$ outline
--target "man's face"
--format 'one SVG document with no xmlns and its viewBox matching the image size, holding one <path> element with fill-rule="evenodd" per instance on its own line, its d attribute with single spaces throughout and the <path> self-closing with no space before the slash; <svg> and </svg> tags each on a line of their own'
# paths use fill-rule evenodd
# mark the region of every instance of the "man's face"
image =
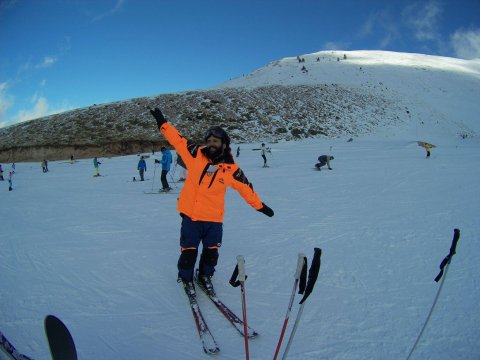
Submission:
<svg viewBox="0 0 480 360">
<path fill-rule="evenodd" d="M 208 156 L 212 159 L 216 158 L 222 154 L 226 147 L 225 143 L 224 145 L 222 141 L 222 140 L 213 136 L 211 136 L 207 139 L 206 143 L 207 151 Z"/>
</svg>

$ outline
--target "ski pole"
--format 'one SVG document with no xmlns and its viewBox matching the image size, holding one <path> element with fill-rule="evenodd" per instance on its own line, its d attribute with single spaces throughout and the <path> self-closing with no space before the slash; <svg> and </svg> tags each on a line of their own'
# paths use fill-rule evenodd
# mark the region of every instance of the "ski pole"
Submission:
<svg viewBox="0 0 480 360">
<path fill-rule="evenodd" d="M 243 257 L 240 254 L 237 258 L 237 263 L 230 279 L 229 282 L 233 287 L 241 286 L 242 299 L 242 303 L 243 323 L 244 327 L 243 332 L 245 344 L 246 358 L 247 360 L 249 359 L 248 338 L 248 328 L 246 312 L 246 307 L 245 284 L 245 280 L 248 278 L 245 274 L 245 269 L 244 265 L 245 261 Z"/>
<path fill-rule="evenodd" d="M 449 253 L 443 260 L 440 265 L 440 272 L 434 280 L 437 283 L 441 278 L 441 282 L 433 303 L 428 315 L 420 332 L 414 344 L 407 357 L 407 360 L 410 358 L 420 340 L 433 312 L 433 311 L 438 300 L 445 281 L 448 270 L 448 267 L 454 254 L 456 253 L 456 248 L 460 235 L 460 229 L 454 229 L 454 235 L 450 249 Z"/>
<path fill-rule="evenodd" d="M 303 312 L 304 305 L 306 300 L 313 290 L 313 288 L 318 277 L 321 262 L 320 258 L 322 252 L 320 248 L 315 248 L 311 266 L 309 272 L 308 278 L 308 282 L 305 289 L 301 289 L 298 293 L 303 294 L 303 290 L 305 290 L 305 294 L 300 302 L 300 307 L 297 314 L 294 325 L 291 332 L 286 348 L 283 355 L 282 360 L 286 359 L 295 334 Z M 305 274 L 302 270 L 302 276 L 304 273 L 306 278 L 306 263 L 305 266 Z"/>
<path fill-rule="evenodd" d="M 174 181 L 174 177 L 176 173 L 177 165 L 177 163 L 175 163 L 173 167 L 172 176 L 172 181 Z"/>
<path fill-rule="evenodd" d="M 246 299 L 245 288 L 245 282 L 246 278 L 245 273 L 245 261 L 243 255 L 237 256 L 237 261 L 239 276 L 242 298 L 242 310 L 243 316 L 244 334 L 245 350 L 246 356 L 246 360 L 249 360 L 248 331 L 247 330 L 248 327 L 247 322 Z"/>
<path fill-rule="evenodd" d="M 175 183 L 174 176 L 169 172 L 172 183 L 175 189 L 177 189 L 177 185 Z"/>
<path fill-rule="evenodd" d="M 303 254 L 298 254 L 297 265 L 296 271 L 294 275 L 295 280 L 292 292 L 283 325 L 278 342 L 273 359 L 276 360 L 280 349 L 288 322 L 294 299 L 298 283 L 299 283 L 301 273 L 305 263 L 306 263 L 306 256 Z"/>
<path fill-rule="evenodd" d="M 155 158 L 154 169 L 154 173 L 152 183 L 152 187 L 151 192 L 153 192 L 154 184 L 155 182 L 155 178 L 157 166 L 157 161 Z"/>
</svg>

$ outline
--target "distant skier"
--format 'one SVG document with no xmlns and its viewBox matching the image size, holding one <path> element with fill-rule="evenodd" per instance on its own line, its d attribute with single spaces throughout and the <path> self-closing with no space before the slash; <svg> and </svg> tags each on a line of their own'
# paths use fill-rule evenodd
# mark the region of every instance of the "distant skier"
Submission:
<svg viewBox="0 0 480 360">
<path fill-rule="evenodd" d="M 265 143 L 262 143 L 261 151 L 261 155 L 264 161 L 263 168 L 268 167 L 267 163 L 267 159 L 266 154 L 269 150 L 268 147 L 267 149 Z"/>
<path fill-rule="evenodd" d="M 10 171 L 8 175 L 8 181 L 9 187 L 9 191 L 12 191 L 13 189 L 13 176 L 14 172 L 12 171 Z"/>
<path fill-rule="evenodd" d="M 46 164 L 46 160 L 42 160 L 41 165 L 43 173 L 46 173 L 47 171 Z"/>
<path fill-rule="evenodd" d="M 318 161 L 319 161 L 315 166 L 316 169 L 321 170 L 321 166 L 322 168 L 325 164 L 329 168 L 327 169 L 332 170 L 330 163 L 331 160 L 334 160 L 334 157 L 329 155 L 322 155 L 318 157 Z"/>
<path fill-rule="evenodd" d="M 427 158 L 431 157 L 430 156 L 430 151 L 432 147 L 431 144 L 427 143 L 425 143 L 426 155 Z"/>
<path fill-rule="evenodd" d="M 238 146 L 236 150 L 236 157 L 238 158 L 240 155 L 240 147 Z"/>
<path fill-rule="evenodd" d="M 160 161 L 162 167 L 162 171 L 161 176 L 162 187 L 161 191 L 163 192 L 167 192 L 171 190 L 167 180 L 167 175 L 170 170 L 172 161 L 172 156 L 170 151 L 166 147 L 162 147 L 161 150 L 162 154 L 162 158 Z"/>
<path fill-rule="evenodd" d="M 93 161 L 95 172 L 94 176 L 96 177 L 101 176 L 99 172 L 99 165 L 102 164 L 98 161 L 97 157 L 94 157 Z"/>
<path fill-rule="evenodd" d="M 0 181 L 4 181 L 4 179 L 2 166 L 0 163 Z"/>
<path fill-rule="evenodd" d="M 146 163 L 144 159 L 144 155 L 143 157 L 142 155 L 139 161 L 137 167 L 138 172 L 139 171 L 140 178 L 141 180 L 139 181 L 144 181 L 144 172 L 148 171 L 147 170 L 147 166 Z"/>
<path fill-rule="evenodd" d="M 75 162 L 73 153 L 70 157 L 70 163 L 73 164 Z"/>
</svg>

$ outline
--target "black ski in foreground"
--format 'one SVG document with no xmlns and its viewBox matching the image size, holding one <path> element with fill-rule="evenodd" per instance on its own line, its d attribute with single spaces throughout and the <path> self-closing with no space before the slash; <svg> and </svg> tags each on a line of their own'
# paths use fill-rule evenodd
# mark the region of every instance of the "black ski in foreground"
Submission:
<svg viewBox="0 0 480 360">
<path fill-rule="evenodd" d="M 196 293 L 194 285 L 192 282 L 181 282 L 188 299 L 189 303 L 200 339 L 202 343 L 203 349 L 206 354 L 217 354 L 220 350 L 214 338 L 209 329 L 197 303 Z"/>
<path fill-rule="evenodd" d="M 198 276 L 195 276 L 195 281 L 198 286 L 209 298 L 213 302 L 216 307 L 235 328 L 241 336 L 244 336 L 244 324 L 242 320 L 231 310 L 220 300 L 216 294 L 215 290 L 207 291 L 207 290 L 199 280 L 198 282 Z M 258 335 L 256 331 L 249 327 L 247 329 L 249 338 L 252 338 Z"/>
<path fill-rule="evenodd" d="M 31 358 L 18 352 L 16 348 L 12 345 L 4 335 L 0 332 L 0 349 L 5 352 L 6 355 L 10 358 L 14 360 L 32 360 Z"/>
<path fill-rule="evenodd" d="M 72 337 L 69 331 L 62 321 L 56 317 L 52 315 L 48 315 L 45 319 L 44 323 L 46 335 L 48 340 L 51 355 L 53 360 L 77 360 L 77 355 L 75 345 Z"/>
</svg>

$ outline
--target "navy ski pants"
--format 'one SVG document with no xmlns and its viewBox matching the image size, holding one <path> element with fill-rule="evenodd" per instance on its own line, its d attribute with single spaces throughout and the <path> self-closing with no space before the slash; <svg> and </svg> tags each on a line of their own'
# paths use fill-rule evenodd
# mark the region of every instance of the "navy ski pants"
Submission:
<svg viewBox="0 0 480 360">
<path fill-rule="evenodd" d="M 182 214 L 181 234 L 180 239 L 181 254 L 178 263 L 178 276 L 183 279 L 192 282 L 194 269 L 198 252 L 198 247 L 202 242 L 202 253 L 199 266 L 199 269 L 202 274 L 212 276 L 214 273 L 218 258 L 218 250 L 221 246 L 223 233 L 223 223 L 203 221 L 194 221 L 187 216 Z"/>
</svg>

